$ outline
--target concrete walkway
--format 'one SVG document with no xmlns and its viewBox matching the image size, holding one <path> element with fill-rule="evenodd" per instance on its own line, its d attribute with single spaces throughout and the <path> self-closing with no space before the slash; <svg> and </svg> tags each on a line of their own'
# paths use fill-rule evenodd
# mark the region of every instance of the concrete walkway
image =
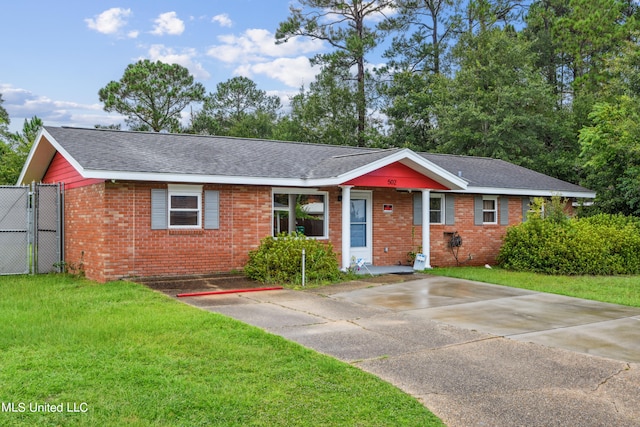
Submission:
<svg viewBox="0 0 640 427">
<path fill-rule="evenodd" d="M 631 308 L 456 279 L 425 276 L 420 279 L 391 284 L 353 282 L 312 291 L 275 291 L 190 298 L 181 298 L 184 302 L 246 322 L 357 366 L 380 377 L 419 399 L 449 426 L 640 426 L 640 309 Z"/>
</svg>

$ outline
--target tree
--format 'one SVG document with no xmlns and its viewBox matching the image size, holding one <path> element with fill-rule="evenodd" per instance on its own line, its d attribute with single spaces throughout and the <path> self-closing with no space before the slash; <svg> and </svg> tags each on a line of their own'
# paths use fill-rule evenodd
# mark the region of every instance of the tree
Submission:
<svg viewBox="0 0 640 427">
<path fill-rule="evenodd" d="M 609 56 L 604 62 L 609 78 L 601 87 L 603 101 L 597 102 L 589 116 L 592 125 L 583 128 L 580 132 L 579 140 L 581 147 L 580 157 L 583 162 L 586 175 L 584 184 L 597 191 L 596 210 L 605 213 L 619 213 L 640 216 L 640 73 L 640 49 L 634 41 L 622 45 L 622 54 Z"/>
<path fill-rule="evenodd" d="M 17 181 L 14 179 L 16 164 L 16 155 L 11 146 L 10 142 L 8 141 L 9 135 L 8 127 L 10 123 L 10 118 L 8 113 L 2 105 L 4 101 L 0 93 L 0 185 L 13 185 Z"/>
<path fill-rule="evenodd" d="M 205 100 L 203 109 L 194 116 L 192 123 L 192 131 L 199 133 L 244 137 L 267 138 L 271 137 L 272 129 L 276 122 L 281 105 L 280 99 L 276 96 L 270 96 L 263 90 L 258 89 L 256 83 L 246 77 L 235 77 L 217 85 L 216 92 L 210 94 Z"/>
<path fill-rule="evenodd" d="M 316 143 L 339 145 L 355 145 L 358 141 L 356 107 L 352 101 L 354 95 L 353 88 L 345 80 L 343 76 L 324 68 L 306 92 L 303 87 L 299 93 L 291 99 L 291 108 L 290 119 L 299 129 L 297 135 L 293 132 L 293 139 Z M 347 73 L 343 69 L 341 73 Z"/>
<path fill-rule="evenodd" d="M 534 44 L 534 51 L 537 55 L 536 65 L 540 68 L 549 83 L 554 86 L 558 105 L 570 107 L 575 117 L 576 131 L 589 123 L 587 117 L 594 103 L 600 102 L 600 85 L 606 82 L 609 78 L 604 62 L 608 56 L 619 54 L 624 42 L 634 39 L 634 34 L 638 28 L 638 5 L 632 0 L 537 0 L 531 5 L 527 20 L 526 35 Z"/>
<path fill-rule="evenodd" d="M 385 52 L 385 56 L 390 59 L 389 65 L 392 69 L 411 72 L 440 74 L 443 61 L 448 50 L 449 42 L 455 37 L 460 24 L 459 17 L 456 12 L 461 0 L 398 0 L 396 6 L 398 12 L 396 16 L 387 20 L 382 27 L 388 31 L 395 31 L 400 34 L 392 39 L 391 48 Z"/>
<path fill-rule="evenodd" d="M 0 157 L 2 160 L 0 163 L 0 184 L 14 185 L 16 183 L 21 171 L 39 131 L 43 125 L 42 120 L 35 116 L 32 119 L 24 121 L 22 132 L 17 132 L 12 134 L 8 134 L 8 142 L 0 144 Z"/>
<path fill-rule="evenodd" d="M 582 149 L 581 156 L 585 161 L 584 167 L 588 175 L 584 183 L 597 192 L 596 204 L 599 211 L 607 213 L 619 213 L 630 215 L 640 216 L 640 109 L 638 105 L 638 100 L 625 95 L 617 97 L 616 103 L 597 103 L 589 117 L 594 125 L 583 128 L 580 133 L 580 141 Z"/>
<path fill-rule="evenodd" d="M 2 105 L 4 101 L 0 92 L 0 143 L 5 138 L 8 132 L 8 127 L 10 123 L 10 118 L 8 113 Z"/>
<path fill-rule="evenodd" d="M 157 61 L 141 60 L 134 64 L 128 65 L 120 81 L 112 81 L 99 91 L 99 100 L 104 103 L 104 110 L 108 112 L 116 111 L 126 116 L 126 121 L 129 126 L 136 129 L 148 128 L 156 132 L 163 130 L 172 131 L 179 129 L 179 120 L 181 112 L 191 103 L 204 100 L 205 87 L 200 83 L 194 83 L 194 78 L 189 73 L 187 69 L 177 64 L 167 64 Z"/>
<path fill-rule="evenodd" d="M 465 5 L 465 9 L 462 16 L 460 17 L 463 30 L 468 34 L 480 34 L 488 30 L 495 28 L 504 28 L 513 24 L 520 18 L 520 13 L 524 6 L 519 0 L 468 0 Z"/>
<path fill-rule="evenodd" d="M 553 172 L 557 176 L 557 171 L 550 171 L 545 152 L 554 147 L 545 145 L 545 141 L 554 141 L 562 130 L 554 128 L 554 100 L 550 88 L 532 65 L 529 44 L 510 29 L 503 30 L 496 28 L 475 35 L 467 35 L 456 48 L 455 53 L 459 70 L 452 79 L 442 79 L 434 91 L 436 122 L 435 136 L 440 152 L 498 158 L 548 173 Z"/>
<path fill-rule="evenodd" d="M 383 36 L 382 32 L 366 25 L 366 20 L 381 18 L 386 9 L 394 4 L 394 0 L 298 0 L 303 8 L 290 7 L 291 16 L 279 25 L 276 34 L 277 43 L 283 43 L 296 36 L 302 36 L 327 42 L 335 51 L 331 53 L 318 55 L 313 59 L 314 63 L 321 64 L 332 70 L 339 68 L 345 70 L 356 69 L 356 89 L 353 101 L 357 115 L 357 145 L 365 146 L 368 101 L 366 90 L 366 55 L 377 46 Z M 341 72 L 340 76 L 347 76 L 350 81 L 353 77 Z"/>
<path fill-rule="evenodd" d="M 438 142 L 435 137 L 436 117 L 434 88 L 439 84 L 440 80 L 447 80 L 447 77 L 433 73 L 412 72 L 407 70 L 394 73 L 391 82 L 381 89 L 388 103 L 383 111 L 387 115 L 390 128 L 387 139 L 391 145 L 405 147 L 420 151 L 438 151 Z"/>
</svg>

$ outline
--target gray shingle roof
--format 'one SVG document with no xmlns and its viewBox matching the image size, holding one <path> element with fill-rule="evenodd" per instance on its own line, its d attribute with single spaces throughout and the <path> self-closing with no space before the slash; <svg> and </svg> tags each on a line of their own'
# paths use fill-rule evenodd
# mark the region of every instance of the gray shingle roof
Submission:
<svg viewBox="0 0 640 427">
<path fill-rule="evenodd" d="M 94 178 L 102 172 L 116 172 L 123 176 L 127 174 L 146 174 L 182 176 L 233 177 L 250 177 L 254 179 L 277 179 L 316 180 L 338 177 L 407 150 L 397 148 L 391 149 L 378 149 L 216 136 L 137 132 L 57 127 L 46 127 L 45 132 L 49 134 L 66 154 L 78 164 L 84 173 L 95 172 Z M 414 158 L 422 158 L 455 176 L 460 176 L 468 183 L 469 191 L 474 188 L 493 189 L 498 192 L 535 195 L 541 191 L 549 193 L 559 192 L 579 194 L 583 197 L 594 197 L 590 190 L 501 160 L 466 156 L 421 153 Z M 33 179 L 37 174 L 23 172 L 23 178 Z"/>
<path fill-rule="evenodd" d="M 564 181 L 546 175 L 502 160 L 482 157 L 420 153 L 421 156 L 434 163 L 453 174 L 460 176 L 469 183 L 469 187 L 498 188 L 532 190 L 544 190 L 552 192 L 590 192 L 586 188 Z"/>
<path fill-rule="evenodd" d="M 246 176 L 272 178 L 325 178 L 334 177 L 387 156 L 399 149 L 382 150 L 352 147 L 214 136 L 160 133 L 134 132 L 88 129 L 46 127 L 46 131 L 86 170 L 106 170 L 126 172 L 137 172 L 223 176 Z"/>
</svg>

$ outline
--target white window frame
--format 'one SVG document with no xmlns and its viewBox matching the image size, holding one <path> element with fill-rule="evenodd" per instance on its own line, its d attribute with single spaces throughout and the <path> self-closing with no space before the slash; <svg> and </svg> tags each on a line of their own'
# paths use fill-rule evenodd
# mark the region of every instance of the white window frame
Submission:
<svg viewBox="0 0 640 427">
<path fill-rule="evenodd" d="M 309 238 L 321 240 L 325 240 L 329 238 L 328 234 L 329 228 L 329 191 L 321 191 L 316 189 L 302 188 L 273 188 L 272 190 L 272 206 L 271 210 L 272 214 L 271 221 L 271 235 L 274 236 L 274 229 L 273 225 L 274 221 L 274 212 L 282 209 L 276 209 L 275 202 L 275 194 L 292 194 L 299 195 L 297 194 L 312 195 L 322 195 L 324 199 L 323 228 L 323 236 L 305 236 Z"/>
<path fill-rule="evenodd" d="M 198 185 L 168 184 L 167 205 L 167 223 L 169 229 L 202 229 L 202 193 L 203 185 Z M 186 211 L 190 212 L 197 211 L 197 225 L 171 225 L 171 212 Z M 184 196 L 197 197 L 197 209 L 172 209 L 172 196 Z"/>
<path fill-rule="evenodd" d="M 430 224 L 440 225 L 445 223 L 445 198 L 444 194 L 432 194 L 434 193 L 430 194 L 430 202 L 429 207 L 430 205 L 429 218 Z M 431 213 L 434 212 L 438 212 L 431 209 L 431 201 L 434 199 L 440 199 L 440 221 L 438 222 L 432 222 L 431 219 Z"/>
<path fill-rule="evenodd" d="M 498 224 L 498 196 L 483 196 L 482 201 L 483 202 L 482 207 L 482 216 L 483 224 Z M 489 200 L 493 202 L 494 209 L 489 210 L 484 208 L 484 202 Z M 492 212 L 494 216 L 494 221 L 484 221 L 485 213 L 489 213 Z"/>
</svg>

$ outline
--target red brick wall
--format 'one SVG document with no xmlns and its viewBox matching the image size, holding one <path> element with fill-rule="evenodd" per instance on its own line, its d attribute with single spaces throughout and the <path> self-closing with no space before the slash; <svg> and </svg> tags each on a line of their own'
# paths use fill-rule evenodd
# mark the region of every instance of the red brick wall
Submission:
<svg viewBox="0 0 640 427">
<path fill-rule="evenodd" d="M 104 202 L 104 184 L 96 184 L 70 189 L 65 189 L 64 196 L 64 251 L 65 261 L 70 268 L 82 268 L 88 278 L 102 282 L 105 281 L 104 267 L 105 239 Z"/>
<path fill-rule="evenodd" d="M 242 268 L 246 262 L 248 252 L 258 246 L 260 240 L 271 233 L 271 187 L 221 186 L 205 185 L 203 190 L 220 190 L 220 228 L 213 230 L 152 230 L 150 223 L 151 188 L 166 188 L 166 184 L 130 182 L 108 183 L 65 191 L 66 262 L 78 263 L 84 250 L 85 272 L 88 278 L 102 282 L 123 277 L 190 274 L 229 271 Z"/>
<path fill-rule="evenodd" d="M 264 186 L 204 185 L 203 190 L 218 190 L 220 195 L 220 228 L 215 230 L 152 230 L 150 224 L 151 188 L 167 188 L 165 183 L 107 182 L 65 190 L 65 261 L 77 267 L 82 262 L 87 278 L 103 282 L 124 277 L 189 274 L 227 271 L 243 268 L 249 251 L 256 248 L 262 238 L 272 234 L 272 188 Z M 413 226 L 413 194 L 377 187 L 373 192 L 373 261 L 375 265 L 387 265 L 408 264 L 407 252 L 416 251 L 421 242 L 421 226 Z M 507 227 L 499 225 L 474 226 L 474 195 L 457 195 L 455 197 L 455 225 L 431 225 L 431 266 L 456 266 L 456 261 L 447 245 L 450 233 L 457 231 L 464 240 L 459 252 L 459 260 L 469 265 L 493 264 Z M 341 243 L 341 203 L 337 201 L 340 193 L 338 188 L 324 188 L 329 194 L 329 237 L 340 261 Z M 509 200 L 509 224 L 521 223 L 521 198 L 512 196 Z M 393 213 L 384 213 L 382 207 L 386 204 L 393 205 Z"/>
<path fill-rule="evenodd" d="M 416 246 L 421 244 L 421 234 L 413 231 L 413 194 L 405 192 L 399 192 L 392 188 L 382 188 L 373 190 L 373 242 L 373 265 L 389 265 L 408 264 L 407 253 L 414 250 Z M 382 206 L 386 204 L 393 204 L 393 211 L 389 213 L 384 212 Z M 384 252 L 386 247 L 388 251 Z"/>
<path fill-rule="evenodd" d="M 490 224 L 478 226 L 474 224 L 474 195 L 455 194 L 455 225 L 431 225 L 431 263 L 432 267 L 445 266 L 457 266 L 456 260 L 448 246 L 449 239 L 452 233 L 457 231 L 462 239 L 462 245 L 458 251 L 458 260 L 465 265 L 475 265 L 494 264 L 508 226 L 501 226 L 498 211 L 498 224 Z M 522 204 L 520 197 L 509 197 L 509 225 L 514 225 L 522 222 Z M 416 226 L 416 236 L 421 236 L 422 226 Z"/>
<path fill-rule="evenodd" d="M 390 188 L 363 188 L 359 187 L 351 190 L 373 190 L 373 261 L 374 265 L 386 265 L 409 264 L 407 256 L 409 252 L 416 252 L 422 244 L 422 226 L 413 226 L 413 193 L 400 192 Z M 497 224 L 476 226 L 474 220 L 474 195 L 455 194 L 455 225 L 432 224 L 430 228 L 431 250 L 431 266 L 456 266 L 456 260 L 448 245 L 451 234 L 457 231 L 464 242 L 458 252 L 458 260 L 465 265 L 475 265 L 494 264 L 507 227 Z M 341 202 L 336 202 L 340 194 L 339 189 L 324 188 L 330 192 L 329 199 L 329 236 L 340 261 L 341 245 Z M 522 212 L 521 197 L 509 197 L 509 225 L 522 223 Z M 393 213 L 385 213 L 382 207 L 386 204 L 393 204 Z"/>
</svg>

